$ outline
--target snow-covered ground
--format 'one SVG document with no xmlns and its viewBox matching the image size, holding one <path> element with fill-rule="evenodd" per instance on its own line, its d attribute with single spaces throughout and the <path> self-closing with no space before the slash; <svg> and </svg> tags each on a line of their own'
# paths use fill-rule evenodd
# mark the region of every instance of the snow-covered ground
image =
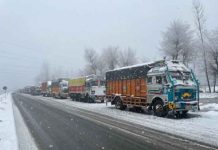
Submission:
<svg viewBox="0 0 218 150">
<path fill-rule="evenodd" d="M 209 90 L 208 86 L 202 86 L 204 85 L 200 86 L 200 89 L 204 92 L 209 92 Z M 212 85 L 211 87 L 211 91 L 214 91 L 214 87 Z M 218 92 L 218 86 L 216 86 L 215 89 L 216 92 Z"/>
<path fill-rule="evenodd" d="M 12 107 L 12 103 L 11 94 L 7 94 L 5 98 L 5 95 L 3 94 L 1 95 L 0 96 L 0 149 L 3 150 L 18 150 L 18 144 L 16 134 L 15 124 L 14 120 L 14 116 Z"/>
<path fill-rule="evenodd" d="M 203 111 L 218 111 L 218 104 L 216 103 L 211 103 L 203 105 L 200 106 L 202 112 Z"/>
<path fill-rule="evenodd" d="M 200 98 L 218 98 L 218 93 L 200 93 Z"/>
<path fill-rule="evenodd" d="M 181 119 L 166 118 L 162 118 L 147 114 L 139 113 L 128 111 L 123 111 L 115 109 L 114 107 L 109 104 L 107 107 L 105 103 L 101 104 L 92 104 L 70 101 L 72 100 L 61 100 L 49 98 L 44 98 L 42 99 L 46 99 L 73 106 L 91 111 L 102 114 L 112 117 L 131 122 L 145 126 L 153 129 L 162 131 L 192 139 L 207 143 L 213 145 L 218 146 L 218 142 L 217 144 L 218 138 L 218 114 L 217 107 L 218 109 L 218 104 L 211 104 L 201 105 L 201 110 L 203 111 L 197 112 L 190 112 L 190 117 Z"/>
</svg>

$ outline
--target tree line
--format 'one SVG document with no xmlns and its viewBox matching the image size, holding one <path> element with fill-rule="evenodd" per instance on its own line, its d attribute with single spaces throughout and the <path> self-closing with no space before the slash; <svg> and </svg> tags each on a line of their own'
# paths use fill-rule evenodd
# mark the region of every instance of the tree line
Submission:
<svg viewBox="0 0 218 150">
<path fill-rule="evenodd" d="M 69 71 L 68 69 L 64 74 L 64 70 L 60 68 L 55 69 L 51 69 L 51 68 L 48 62 L 44 62 L 42 65 L 40 72 L 36 77 L 36 83 L 42 82 L 43 81 L 47 81 L 59 78 L 70 78 L 73 76 L 84 76 L 94 74 L 104 77 L 106 72 L 106 71 L 116 69 L 114 68 L 133 65 L 142 62 L 146 59 L 140 60 L 137 56 L 137 54 L 135 50 L 129 47 L 125 49 L 122 49 L 117 46 L 110 46 L 106 48 L 105 48 L 100 52 L 99 52 L 93 48 L 86 48 L 84 51 L 84 58 L 86 63 L 85 66 L 75 72 L 65 73 Z"/>
<path fill-rule="evenodd" d="M 205 80 L 209 89 L 209 92 L 211 92 L 211 81 L 214 87 L 213 89 L 215 93 L 215 88 L 217 80 L 218 72 L 218 29 L 208 31 L 206 24 L 206 19 L 204 6 L 200 2 L 199 0 L 193 0 L 193 12 L 195 28 L 192 28 L 191 25 L 181 20 L 176 20 L 172 21 L 165 31 L 162 34 L 162 40 L 160 43 L 160 50 L 164 59 L 175 60 L 180 60 L 186 65 L 190 67 L 195 70 L 201 70 L 198 72 L 204 73 L 204 78 L 200 81 Z M 84 51 L 84 58 L 86 62 L 85 67 L 79 70 L 76 74 L 78 76 L 82 76 L 92 74 L 96 74 L 104 77 L 106 71 L 115 69 L 114 68 L 127 66 L 142 62 L 137 56 L 136 51 L 131 48 L 122 49 L 117 46 L 111 46 L 104 48 L 100 53 L 93 48 L 86 48 Z M 40 74 L 36 77 L 37 81 L 49 80 L 60 77 L 61 68 L 54 71 L 52 71 L 47 63 L 43 63 Z"/>
<path fill-rule="evenodd" d="M 109 46 L 109 47 L 102 50 L 101 53 L 99 53 L 95 50 L 91 48 L 85 49 L 85 53 L 84 57 L 86 61 L 86 65 L 84 69 L 84 70 L 80 73 L 84 75 L 95 74 L 102 76 L 104 76 L 106 71 L 116 69 L 114 68 L 128 66 L 133 65 L 139 62 L 137 58 L 136 51 L 130 48 L 125 49 L 121 50 L 119 47 L 115 46 Z"/>
<path fill-rule="evenodd" d="M 169 59 L 177 60 L 181 60 L 185 64 L 192 68 L 196 68 L 195 67 L 201 71 L 203 71 L 205 75 L 205 79 L 210 93 L 211 91 L 211 81 L 213 84 L 213 92 L 215 92 L 216 85 L 218 73 L 218 29 L 213 30 L 209 32 L 206 25 L 206 19 L 204 6 L 200 2 L 199 0 L 193 0 L 193 12 L 195 27 L 193 30 L 190 25 L 180 20 L 174 20 L 165 31 L 162 36 L 162 40 L 160 44 L 160 50 L 163 54 L 163 55 Z"/>
</svg>

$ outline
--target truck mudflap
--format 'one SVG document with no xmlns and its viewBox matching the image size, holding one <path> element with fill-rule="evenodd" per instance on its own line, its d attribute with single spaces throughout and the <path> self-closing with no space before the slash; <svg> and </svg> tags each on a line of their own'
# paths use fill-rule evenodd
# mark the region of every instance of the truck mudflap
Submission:
<svg viewBox="0 0 218 150">
<path fill-rule="evenodd" d="M 198 108 L 198 101 L 190 101 L 188 102 L 182 101 L 180 102 L 172 102 L 168 103 L 168 108 L 171 110 L 178 111 L 183 110 L 187 110 L 187 111 L 191 110 L 196 111 Z"/>
</svg>

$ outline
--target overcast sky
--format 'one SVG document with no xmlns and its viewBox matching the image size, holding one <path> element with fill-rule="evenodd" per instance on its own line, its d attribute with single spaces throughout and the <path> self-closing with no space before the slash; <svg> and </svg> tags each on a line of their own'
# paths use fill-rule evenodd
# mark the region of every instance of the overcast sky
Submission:
<svg viewBox="0 0 218 150">
<path fill-rule="evenodd" d="M 20 87 L 29 84 L 33 84 L 35 76 L 39 73 L 42 63 L 46 61 L 54 68 L 63 67 L 63 70 L 78 70 L 84 66 L 83 49 L 91 47 L 100 52 L 104 48 L 110 46 L 118 46 L 122 48 L 130 47 L 136 50 L 137 54 L 140 59 L 143 57 L 152 60 L 162 58 L 159 49 L 159 44 L 161 40 L 161 34 L 174 19 L 179 19 L 188 23 L 194 26 L 192 4 L 192 0 L 0 0 L 0 86 L 7 85 L 11 88 Z M 209 30 L 218 27 L 218 0 L 202 0 L 207 18 L 207 26 Z"/>
</svg>

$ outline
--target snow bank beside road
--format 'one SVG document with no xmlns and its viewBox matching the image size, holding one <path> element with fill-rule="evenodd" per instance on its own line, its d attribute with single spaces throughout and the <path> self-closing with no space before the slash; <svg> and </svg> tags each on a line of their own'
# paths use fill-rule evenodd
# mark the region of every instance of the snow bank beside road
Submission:
<svg viewBox="0 0 218 150">
<path fill-rule="evenodd" d="M 2 95 L 0 95 L 0 149 L 3 150 L 18 150 L 18 146 L 16 134 L 15 124 L 14 122 L 14 118 L 12 106 L 12 101 L 11 94 L 7 94 L 7 95 L 6 99 L 4 94 Z"/>
<path fill-rule="evenodd" d="M 33 137 L 32 137 L 30 132 L 24 121 L 22 116 L 19 110 L 16 105 L 13 105 L 14 114 L 15 120 L 16 129 L 17 133 L 18 143 L 19 150 L 38 150 L 38 149 Z"/>
<path fill-rule="evenodd" d="M 218 98 L 218 93 L 200 93 L 200 98 Z"/>
<path fill-rule="evenodd" d="M 211 103 L 207 104 L 200 106 L 200 109 L 203 111 L 218 111 L 218 104 L 216 103 Z"/>
</svg>

